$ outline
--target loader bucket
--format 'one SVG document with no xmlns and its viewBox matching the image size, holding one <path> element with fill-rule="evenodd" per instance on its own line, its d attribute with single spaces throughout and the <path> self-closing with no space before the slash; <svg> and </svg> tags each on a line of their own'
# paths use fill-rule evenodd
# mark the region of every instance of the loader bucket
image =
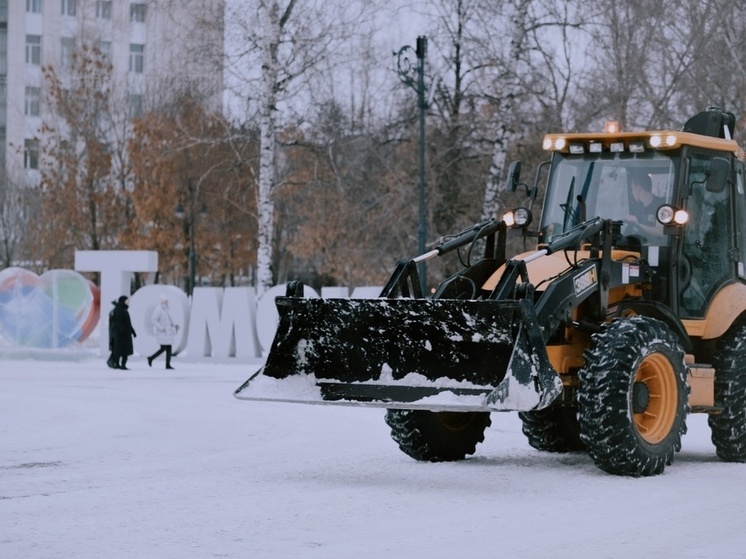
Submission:
<svg viewBox="0 0 746 559">
<path fill-rule="evenodd" d="M 561 391 L 561 381 L 549 363 L 530 301 L 485 301 L 438 299 L 306 299 L 298 297 L 278 297 L 276 303 L 279 313 L 278 329 L 264 367 L 235 392 L 238 399 L 357 405 L 392 408 L 462 411 L 526 410 L 545 408 Z"/>
</svg>

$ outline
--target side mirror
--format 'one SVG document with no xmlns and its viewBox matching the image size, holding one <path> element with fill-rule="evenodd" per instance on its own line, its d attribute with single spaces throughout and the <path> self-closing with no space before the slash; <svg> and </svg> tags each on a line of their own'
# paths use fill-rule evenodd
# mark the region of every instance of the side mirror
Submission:
<svg viewBox="0 0 746 559">
<path fill-rule="evenodd" d="M 507 190 L 511 192 L 515 192 L 519 184 L 520 177 L 521 171 L 521 161 L 515 161 L 510 163 L 508 170 L 507 177 Z"/>
<path fill-rule="evenodd" d="M 724 191 L 731 178 L 732 170 L 731 165 L 729 160 L 721 157 L 714 157 L 711 164 L 710 169 L 707 175 L 706 184 L 706 191 L 714 193 L 720 193 Z"/>
</svg>

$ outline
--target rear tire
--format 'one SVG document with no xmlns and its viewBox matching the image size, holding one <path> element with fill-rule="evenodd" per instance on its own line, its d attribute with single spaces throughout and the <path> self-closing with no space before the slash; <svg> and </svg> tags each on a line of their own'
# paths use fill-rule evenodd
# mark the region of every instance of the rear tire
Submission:
<svg viewBox="0 0 746 559">
<path fill-rule="evenodd" d="M 579 373 L 580 384 L 578 397 L 581 438 L 596 465 L 608 473 L 638 477 L 661 474 L 681 447 L 681 437 L 686 431 L 685 419 L 688 412 L 688 391 L 683 351 L 676 337 L 666 325 L 658 320 L 641 315 L 614 321 L 592 336 L 594 346 L 584 352 L 585 365 Z"/>
<path fill-rule="evenodd" d="M 570 407 L 553 406 L 541 410 L 525 412 L 519 412 L 519 416 L 522 422 L 522 432 L 527 438 L 529 445 L 538 450 L 549 452 L 571 452 L 583 450 L 585 447 L 580 439 L 580 428 L 577 418 L 577 407 Z"/>
<path fill-rule="evenodd" d="M 746 324 L 738 324 L 730 329 L 719 342 L 713 365 L 715 369 L 714 389 L 715 405 L 722 408 L 722 413 L 715 415 L 710 415 L 708 420 L 712 433 L 711 439 L 716 448 L 717 455 L 723 460 L 729 462 L 746 462 Z"/>
<path fill-rule="evenodd" d="M 391 428 L 391 436 L 403 452 L 416 460 L 434 462 L 463 460 L 468 455 L 474 454 L 477 444 L 484 441 L 484 431 L 491 423 L 490 414 L 486 412 L 435 412 L 419 410 L 396 410 L 388 409 L 385 418 L 386 422 Z"/>
</svg>

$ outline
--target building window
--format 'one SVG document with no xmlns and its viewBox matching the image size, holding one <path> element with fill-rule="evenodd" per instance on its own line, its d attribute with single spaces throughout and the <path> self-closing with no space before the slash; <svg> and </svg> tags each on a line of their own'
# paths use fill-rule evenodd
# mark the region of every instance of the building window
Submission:
<svg viewBox="0 0 746 559">
<path fill-rule="evenodd" d="M 24 168 L 29 169 L 39 169 L 39 139 L 26 139 L 24 145 Z"/>
<path fill-rule="evenodd" d="M 143 73 L 144 59 L 144 45 L 140 44 L 130 44 L 130 54 L 129 71 L 135 73 Z"/>
<path fill-rule="evenodd" d="M 7 29 L 0 28 L 0 75 L 4 76 L 7 75 Z"/>
<path fill-rule="evenodd" d="M 73 59 L 75 44 L 75 40 L 72 38 L 66 38 L 62 37 L 61 40 L 61 68 L 66 69 L 70 69 L 73 64 Z"/>
<path fill-rule="evenodd" d="M 0 125 L 4 129 L 7 122 L 7 115 L 6 111 L 7 101 L 7 87 L 6 83 L 3 78 L 0 82 Z M 2 154 L 4 149 L 4 143 L 0 143 L 0 154 Z"/>
<path fill-rule="evenodd" d="M 146 15 L 146 4 L 142 3 L 131 3 L 130 6 L 130 22 L 139 22 L 144 23 Z"/>
<path fill-rule="evenodd" d="M 74 16 L 76 15 L 76 0 L 61 0 L 61 15 Z"/>
<path fill-rule="evenodd" d="M 111 41 L 104 41 L 102 40 L 98 42 L 98 49 L 102 56 L 106 61 L 111 62 Z"/>
<path fill-rule="evenodd" d="M 25 87 L 25 93 L 24 114 L 28 116 L 40 116 L 40 107 L 41 89 L 38 87 Z"/>
<path fill-rule="evenodd" d="M 35 65 L 40 65 L 41 61 L 41 36 L 35 35 L 26 35 L 26 43 L 25 58 L 26 64 Z"/>
<path fill-rule="evenodd" d="M 0 126 L 0 165 L 5 166 L 5 146 L 7 137 L 7 133 L 6 126 L 2 125 L 4 126 Z"/>
<path fill-rule="evenodd" d="M 102 19 L 111 19 L 112 4 L 112 0 L 97 0 L 96 7 L 96 17 Z"/>
<path fill-rule="evenodd" d="M 42 9 L 42 0 L 26 0 L 26 11 L 30 13 L 41 13 Z"/>
<path fill-rule="evenodd" d="M 130 94 L 129 97 L 129 114 L 130 118 L 135 118 L 141 116 L 143 113 L 143 96 L 139 94 Z"/>
</svg>

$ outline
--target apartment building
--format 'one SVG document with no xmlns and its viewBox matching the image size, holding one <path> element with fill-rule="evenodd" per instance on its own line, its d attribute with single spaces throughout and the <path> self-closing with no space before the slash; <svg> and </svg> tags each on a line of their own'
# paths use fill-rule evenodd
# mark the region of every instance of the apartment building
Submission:
<svg viewBox="0 0 746 559">
<path fill-rule="evenodd" d="M 189 84 L 201 92 L 201 96 L 211 108 L 221 109 L 223 78 L 220 61 L 223 45 L 222 0 L 0 0 L 0 171 L 0 195 L 6 179 L 38 182 L 41 128 L 45 113 L 43 67 L 53 66 L 57 75 L 64 77 L 75 51 L 83 45 L 95 47 L 108 57 L 112 65 L 119 101 L 130 116 L 136 116 L 163 99 L 174 83 Z"/>
</svg>

